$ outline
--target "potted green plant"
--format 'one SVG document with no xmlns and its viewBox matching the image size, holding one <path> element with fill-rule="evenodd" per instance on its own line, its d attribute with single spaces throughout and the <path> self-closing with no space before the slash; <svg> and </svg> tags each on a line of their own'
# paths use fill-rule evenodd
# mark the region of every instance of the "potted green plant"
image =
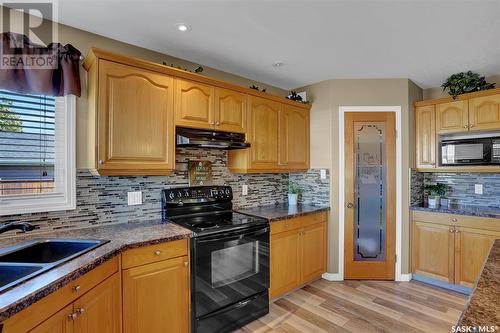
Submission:
<svg viewBox="0 0 500 333">
<path fill-rule="evenodd" d="M 487 83 L 485 77 L 471 71 L 452 74 L 442 85 L 443 91 L 447 89 L 449 90 L 448 93 L 455 99 L 459 95 L 472 92 L 491 89 L 495 87 L 495 83 Z"/>
<path fill-rule="evenodd" d="M 296 184 L 292 182 L 289 182 L 288 187 L 288 203 L 290 206 L 295 205 L 297 205 L 298 199 L 299 194 L 301 194 L 303 190 Z"/>
<path fill-rule="evenodd" d="M 430 185 L 426 185 L 425 188 L 429 193 L 428 198 L 428 206 L 431 208 L 438 208 L 440 204 L 440 198 L 445 196 L 447 187 L 447 185 L 442 183 L 435 183 L 437 184 Z"/>
</svg>

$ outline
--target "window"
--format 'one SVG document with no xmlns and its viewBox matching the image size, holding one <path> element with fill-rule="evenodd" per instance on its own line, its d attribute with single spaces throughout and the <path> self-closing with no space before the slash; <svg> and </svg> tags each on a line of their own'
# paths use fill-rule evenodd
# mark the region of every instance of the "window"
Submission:
<svg viewBox="0 0 500 333">
<path fill-rule="evenodd" d="M 10 91 L 0 90 L 0 215 L 71 209 L 75 209 L 75 96 L 59 97 L 15 93 Z"/>
</svg>

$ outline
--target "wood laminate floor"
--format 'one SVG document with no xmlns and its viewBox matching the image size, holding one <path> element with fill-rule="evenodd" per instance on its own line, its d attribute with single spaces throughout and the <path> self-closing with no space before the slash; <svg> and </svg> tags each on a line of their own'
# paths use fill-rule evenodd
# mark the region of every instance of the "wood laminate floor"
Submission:
<svg viewBox="0 0 500 333">
<path fill-rule="evenodd" d="M 330 282 L 325 280 L 320 280 L 293 292 L 275 301 L 270 307 L 270 313 L 244 327 L 236 332 L 288 332 L 292 333 L 339 332 L 395 332 L 399 333 L 412 332 L 451 332 L 451 326 L 455 325 L 465 307 L 467 296 L 417 282 L 359 281 Z"/>
</svg>

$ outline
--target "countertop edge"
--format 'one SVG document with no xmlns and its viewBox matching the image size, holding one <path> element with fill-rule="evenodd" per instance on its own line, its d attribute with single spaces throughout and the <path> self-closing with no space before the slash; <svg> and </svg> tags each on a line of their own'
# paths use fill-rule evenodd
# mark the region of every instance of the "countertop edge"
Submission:
<svg viewBox="0 0 500 333">
<path fill-rule="evenodd" d="M 419 211 L 444 214 L 449 214 L 467 216 L 500 219 L 500 214 L 477 212 L 469 211 L 465 209 L 456 208 L 433 208 L 418 206 L 410 206 L 409 209 L 411 211 Z"/>
<path fill-rule="evenodd" d="M 245 212 L 245 209 L 235 209 L 236 212 L 247 215 L 254 216 L 262 218 L 267 219 L 270 223 L 298 217 L 303 216 L 305 216 L 318 213 L 325 211 L 329 211 L 332 209 L 328 206 L 318 206 L 317 209 L 312 210 L 304 212 L 294 213 L 290 213 L 292 214 L 285 213 L 283 216 L 273 217 L 272 218 L 257 214 L 248 212 Z"/>
<path fill-rule="evenodd" d="M 0 309 L 0 324 L 4 321 L 12 317 L 16 314 L 24 310 L 38 301 L 60 289 L 75 280 L 103 264 L 127 250 L 146 246 L 174 241 L 184 239 L 188 239 L 192 237 L 192 232 L 178 235 L 132 243 L 123 245 L 106 253 L 99 257 L 60 277 L 52 282 L 47 284 L 28 296 L 14 300 L 11 304 Z M 97 248 L 85 254 L 91 253 L 99 249 Z M 11 289 L 7 290 L 7 292 L 16 288 L 15 286 Z M 42 274 L 50 273 L 50 271 L 48 271 Z"/>
</svg>

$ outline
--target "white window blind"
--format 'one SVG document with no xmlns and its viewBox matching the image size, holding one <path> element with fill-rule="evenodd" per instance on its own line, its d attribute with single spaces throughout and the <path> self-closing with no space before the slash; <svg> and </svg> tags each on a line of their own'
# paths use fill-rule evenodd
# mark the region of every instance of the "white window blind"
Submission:
<svg viewBox="0 0 500 333">
<path fill-rule="evenodd" d="M 54 170 L 55 128 L 56 117 L 55 112 L 55 98 L 48 96 L 20 94 L 3 90 L 0 90 L 0 195 L 28 194 L 54 192 Z"/>
<path fill-rule="evenodd" d="M 74 167 L 74 142 L 75 128 L 74 124 L 75 100 L 74 96 L 60 97 L 26 94 L 21 94 L 0 89 L 0 215 L 16 213 L 66 209 L 74 207 L 75 172 Z"/>
</svg>

